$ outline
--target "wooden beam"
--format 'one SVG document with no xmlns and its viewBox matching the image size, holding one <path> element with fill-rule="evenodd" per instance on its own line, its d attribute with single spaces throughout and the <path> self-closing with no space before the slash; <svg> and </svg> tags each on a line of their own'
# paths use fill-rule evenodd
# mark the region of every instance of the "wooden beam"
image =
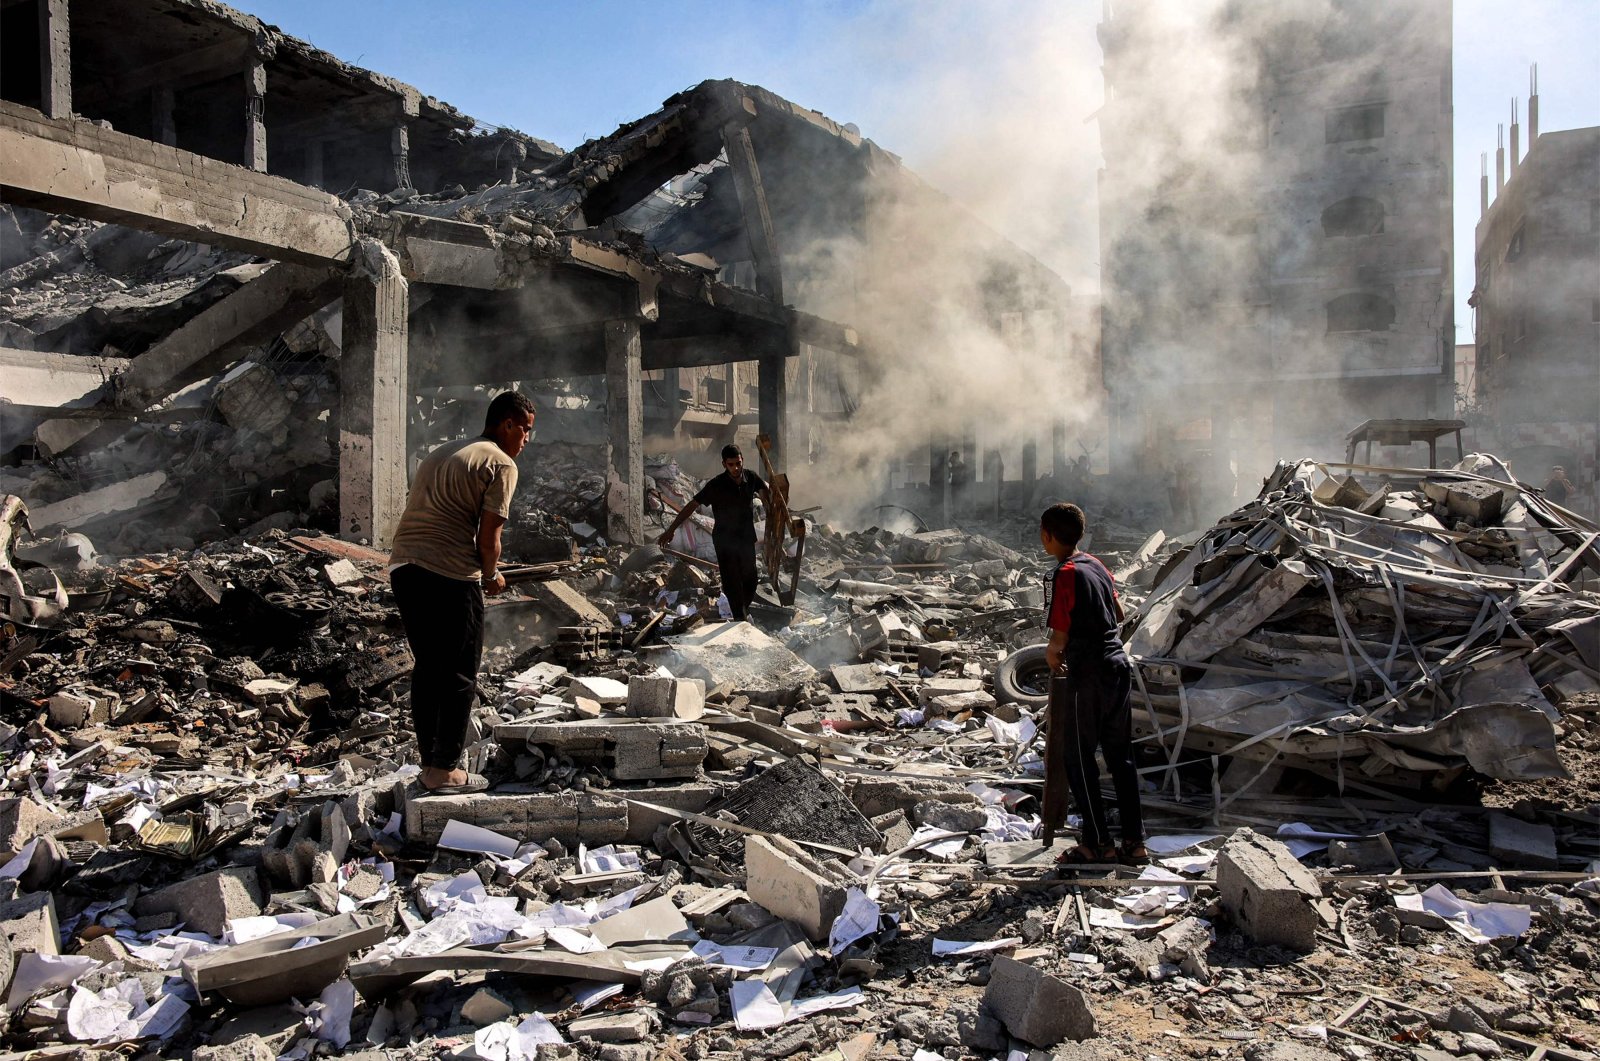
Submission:
<svg viewBox="0 0 1600 1061">
<path fill-rule="evenodd" d="M 285 179 L 252 171 L 74 119 L 49 119 L 37 110 L 0 100 L 0 198 L 12 203 L 124 225 L 171 236 L 310 265 L 349 261 L 353 229 L 351 210 L 335 197 Z"/>
<path fill-rule="evenodd" d="M 37 0 L 41 89 L 41 111 L 51 118 L 66 119 L 71 117 L 73 105 L 69 7 L 68 0 Z"/>
</svg>

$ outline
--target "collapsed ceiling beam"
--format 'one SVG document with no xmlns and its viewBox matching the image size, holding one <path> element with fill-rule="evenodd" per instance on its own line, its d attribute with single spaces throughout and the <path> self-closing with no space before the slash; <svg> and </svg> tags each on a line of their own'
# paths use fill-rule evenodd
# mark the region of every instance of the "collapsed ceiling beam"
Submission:
<svg viewBox="0 0 1600 1061">
<path fill-rule="evenodd" d="M 282 263 L 266 267 L 259 276 L 215 303 L 131 361 L 126 371 L 116 378 L 112 393 L 95 405 L 106 410 L 108 417 L 135 415 L 181 387 L 227 368 L 239 349 L 277 334 L 339 296 L 341 272 Z M 56 456 L 82 446 L 102 445 L 120 435 L 127 427 L 79 417 L 51 420 L 41 424 L 34 435 L 40 447 Z"/>
<path fill-rule="evenodd" d="M 0 101 L 0 198 L 10 203 L 125 225 L 166 235 L 309 265 L 348 262 L 353 239 L 351 210 L 336 197 L 279 177 L 259 173 L 75 119 L 48 119 L 39 111 L 8 101 Z"/>
</svg>

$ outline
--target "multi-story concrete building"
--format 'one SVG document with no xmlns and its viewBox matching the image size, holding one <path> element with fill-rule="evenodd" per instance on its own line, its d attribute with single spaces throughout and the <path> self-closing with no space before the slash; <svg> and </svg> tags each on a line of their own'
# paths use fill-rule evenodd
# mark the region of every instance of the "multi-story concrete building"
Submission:
<svg viewBox="0 0 1600 1061">
<path fill-rule="evenodd" d="M 1104 156 L 1100 198 L 1104 364 L 1115 462 L 1125 471 L 1155 472 L 1182 460 L 1196 470 L 1203 492 L 1227 493 L 1235 474 L 1242 483 L 1276 458 L 1333 452 L 1350 426 L 1368 418 L 1452 415 L 1451 8 L 1448 0 L 1391 5 L 1374 0 L 1336 0 L 1313 17 L 1298 7 L 1224 2 L 1201 9 L 1119 0 L 1100 25 L 1107 99 L 1099 116 Z"/>
<path fill-rule="evenodd" d="M 1572 503 L 1591 513 L 1595 511 L 1597 467 L 1600 462 L 1600 227 L 1600 127 L 1538 133 L 1536 105 L 1531 107 L 1528 154 L 1519 159 L 1513 134 L 1510 176 L 1490 203 L 1485 178 L 1484 211 L 1476 227 L 1474 297 L 1478 403 L 1496 447 L 1523 480 L 1542 485 L 1552 466 L 1562 466 L 1580 494 Z"/>
</svg>

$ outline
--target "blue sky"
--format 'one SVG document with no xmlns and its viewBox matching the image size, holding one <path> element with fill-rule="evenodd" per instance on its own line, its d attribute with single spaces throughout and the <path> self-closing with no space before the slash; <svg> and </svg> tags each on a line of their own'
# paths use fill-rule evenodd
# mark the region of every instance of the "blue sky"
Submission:
<svg viewBox="0 0 1600 1061">
<path fill-rule="evenodd" d="M 639 0 L 464 0 L 447 6 L 434 0 L 233 0 L 237 6 L 348 61 L 400 79 L 488 123 L 509 125 L 569 148 L 655 109 L 667 96 L 707 78 L 728 77 L 759 84 L 860 130 L 1054 266 L 1079 290 L 1093 288 L 1093 175 L 1099 153 L 1091 116 L 1099 103 L 1098 0 L 682 0 L 669 4 Z M 1478 211 L 1479 152 L 1493 149 L 1496 123 L 1509 121 L 1511 96 L 1527 98 L 1528 64 L 1539 62 L 1543 130 L 1600 124 L 1600 0 L 1455 0 L 1454 45 L 1457 342 L 1469 342 L 1473 227 Z"/>
</svg>

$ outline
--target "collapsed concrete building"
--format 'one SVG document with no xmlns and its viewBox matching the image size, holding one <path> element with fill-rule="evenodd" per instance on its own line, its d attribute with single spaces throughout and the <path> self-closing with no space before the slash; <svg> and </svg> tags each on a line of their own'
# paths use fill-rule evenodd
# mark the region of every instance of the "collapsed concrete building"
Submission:
<svg viewBox="0 0 1600 1061">
<path fill-rule="evenodd" d="M 1480 181 L 1480 217 L 1476 227 L 1475 282 L 1472 299 L 1476 350 L 1475 413 L 1518 474 L 1543 484 L 1554 466 L 1562 466 L 1578 492 L 1567 504 L 1582 511 L 1594 511 L 1600 455 L 1600 426 L 1595 415 L 1600 389 L 1600 227 L 1600 127 L 1541 132 L 1538 123 L 1538 91 L 1529 96 L 1527 154 L 1521 152 L 1519 122 L 1512 122 L 1509 158 L 1503 140 L 1496 152 L 1493 200 L 1486 158 Z"/>
<path fill-rule="evenodd" d="M 918 284 L 929 301 L 959 303 L 1015 340 L 1058 352 L 1066 285 L 1033 259 L 990 232 L 855 131 L 753 86 L 709 81 L 667 101 L 659 111 L 570 153 L 511 130 L 482 130 L 468 117 L 410 87 L 346 64 L 245 15 L 199 0 L 159 0 L 132 6 L 81 2 L 7 5 L 4 98 L 0 103 L 0 195 L 13 206 L 109 223 L 92 231 L 67 233 L 43 213 L 9 218 L 9 303 L 6 447 L 32 442 L 40 456 L 60 465 L 125 434 L 131 419 L 183 419 L 177 391 L 279 353 L 337 359 L 337 387 L 322 428 L 336 454 L 339 532 L 383 544 L 404 502 L 409 458 L 461 424 L 450 400 L 493 386 L 563 377 L 603 379 L 604 430 L 599 439 L 610 540 L 639 541 L 645 494 L 644 433 L 697 437 L 705 448 L 743 431 L 770 436 L 777 463 L 809 452 L 820 429 L 850 414 L 847 374 L 872 374 L 877 352 L 937 342 L 937 333 L 876 326 L 874 305 L 892 267 L 879 248 L 892 240 L 895 290 Z M 145 299 L 115 274 L 188 244 L 222 251 L 174 297 Z M 79 507 L 123 520 L 174 492 L 162 468 L 146 468 L 112 497 Z M 88 261 L 116 291 L 54 311 L 35 297 Z M 292 421 L 293 399 L 284 415 L 259 424 L 258 458 L 320 429 Z M 265 402 L 255 381 L 227 377 L 244 421 Z M 971 279 L 953 291 L 934 263 L 960 255 Z M 740 418 L 734 394 L 750 381 L 754 369 L 756 416 Z"/>
<path fill-rule="evenodd" d="M 1392 5 L 1364 0 L 1340 0 L 1310 13 L 1291 5 L 1197 5 L 1194 26 L 1181 26 L 1159 4 L 1117 3 L 1099 27 L 1108 100 L 1098 115 L 1105 160 L 1100 183 L 1104 359 L 1113 455 L 1127 471 L 1161 469 L 1185 453 L 1219 512 L 1271 466 L 1271 455 L 1331 450 L 1350 426 L 1368 418 L 1451 415 L 1452 271 L 1451 5 L 1448 0 Z"/>
</svg>

